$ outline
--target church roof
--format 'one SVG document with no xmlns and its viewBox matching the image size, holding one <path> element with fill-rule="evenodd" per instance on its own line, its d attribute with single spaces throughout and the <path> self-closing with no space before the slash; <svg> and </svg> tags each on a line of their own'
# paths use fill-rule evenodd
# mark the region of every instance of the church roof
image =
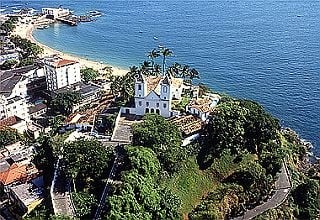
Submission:
<svg viewBox="0 0 320 220">
<path fill-rule="evenodd" d="M 146 78 L 147 86 L 147 93 L 148 95 L 151 91 L 155 91 L 158 95 L 160 91 L 161 90 L 157 87 L 159 87 L 159 82 L 161 81 L 162 77 L 159 76 L 159 77 L 150 76 Z"/>
<path fill-rule="evenodd" d="M 171 81 L 168 75 L 166 75 L 163 80 L 162 83 L 163 84 L 165 84 L 170 85 L 171 83 Z"/>
</svg>

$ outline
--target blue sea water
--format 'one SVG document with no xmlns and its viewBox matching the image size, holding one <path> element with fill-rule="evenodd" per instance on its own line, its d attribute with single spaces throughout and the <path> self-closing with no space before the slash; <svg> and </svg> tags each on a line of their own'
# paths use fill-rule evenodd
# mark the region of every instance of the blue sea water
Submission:
<svg viewBox="0 0 320 220">
<path fill-rule="evenodd" d="M 261 103 L 267 110 L 280 119 L 283 126 L 288 126 L 294 129 L 304 138 L 311 141 L 315 145 L 314 153 L 320 155 L 320 26 L 320 2 L 300 0 L 290 1 L 263 0 L 219 1 L 181 1 L 177 0 L 163 1 L 104 0 L 90 1 L 81 0 L 67 1 L 60 0 L 44 1 L 36 0 L 24 1 L 2 0 L 1 5 L 20 6 L 25 6 L 37 8 L 61 5 L 72 10 L 77 14 L 84 13 L 91 10 L 100 10 L 104 15 L 91 23 L 82 23 L 76 27 L 70 27 L 66 25 L 55 25 L 45 30 L 39 30 L 34 33 L 35 38 L 41 42 L 62 51 L 123 67 L 140 64 L 146 57 L 146 53 L 159 45 L 163 45 L 172 49 L 176 55 L 169 60 L 188 64 L 201 72 L 201 80 L 217 91 L 227 93 L 233 96 L 255 100 Z"/>
</svg>

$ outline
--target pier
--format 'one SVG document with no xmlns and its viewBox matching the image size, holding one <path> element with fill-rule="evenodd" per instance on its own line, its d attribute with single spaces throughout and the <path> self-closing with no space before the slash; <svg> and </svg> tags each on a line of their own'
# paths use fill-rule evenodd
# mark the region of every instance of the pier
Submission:
<svg viewBox="0 0 320 220">
<path fill-rule="evenodd" d="M 72 26 L 77 26 L 78 22 L 77 20 L 72 19 L 64 17 L 60 17 L 55 19 L 58 21 Z"/>
</svg>

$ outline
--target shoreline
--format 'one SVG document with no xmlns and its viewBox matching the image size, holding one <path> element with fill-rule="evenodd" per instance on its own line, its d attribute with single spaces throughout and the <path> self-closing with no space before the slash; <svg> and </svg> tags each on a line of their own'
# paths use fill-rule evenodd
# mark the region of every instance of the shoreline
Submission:
<svg viewBox="0 0 320 220">
<path fill-rule="evenodd" d="M 60 56 L 60 57 L 64 59 L 75 60 L 79 62 L 81 67 L 89 67 L 97 70 L 101 73 L 103 73 L 105 67 L 112 67 L 113 72 L 112 75 L 124 75 L 130 70 L 128 69 L 124 69 L 119 67 L 96 61 L 87 59 L 79 56 L 66 53 L 63 52 L 52 48 L 42 43 L 41 43 L 34 38 L 32 34 L 36 27 L 36 25 L 26 23 L 28 24 L 18 24 L 13 32 L 13 35 L 17 35 L 21 37 L 29 40 L 44 49 L 43 53 L 39 56 L 41 57 L 48 56 L 56 54 Z"/>
</svg>

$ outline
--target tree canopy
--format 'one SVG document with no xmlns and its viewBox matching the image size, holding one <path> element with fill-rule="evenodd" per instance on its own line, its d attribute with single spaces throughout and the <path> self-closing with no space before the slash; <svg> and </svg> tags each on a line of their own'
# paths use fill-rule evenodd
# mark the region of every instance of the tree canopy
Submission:
<svg viewBox="0 0 320 220">
<path fill-rule="evenodd" d="M 9 145 L 17 142 L 22 140 L 22 135 L 18 133 L 19 132 L 15 129 L 14 129 L 7 127 L 2 127 L 4 128 L 0 128 L 0 149 L 1 149 L 7 145 Z"/>
<path fill-rule="evenodd" d="M 243 100 L 237 100 L 231 99 L 221 103 L 217 107 L 211 116 L 204 132 L 205 136 L 203 144 L 202 154 L 210 157 L 207 158 L 213 157 L 220 153 L 225 149 L 230 149 L 233 154 L 237 154 L 246 151 L 256 154 L 260 156 L 263 150 L 271 151 L 271 142 L 277 140 L 277 133 L 280 129 L 279 121 L 268 113 L 259 105 L 253 101 Z"/>
<path fill-rule="evenodd" d="M 67 172 L 72 179 L 76 179 L 82 186 L 90 188 L 90 180 L 96 180 L 100 179 L 107 170 L 108 167 L 113 158 L 113 152 L 106 150 L 104 146 L 98 141 L 86 140 L 81 139 L 64 145 L 62 154 L 67 166 Z"/>
<path fill-rule="evenodd" d="M 161 164 L 163 169 L 168 171 L 173 170 L 177 162 L 186 157 L 185 152 L 185 148 L 181 147 L 182 141 L 182 136 L 181 132 L 178 127 L 163 118 L 163 117 L 156 114 L 147 114 L 144 118 L 143 122 L 138 124 L 134 125 L 133 130 L 133 144 L 139 146 L 143 146 L 152 149 L 156 154 Z"/>
<path fill-rule="evenodd" d="M 61 114 L 67 116 L 72 113 L 74 105 L 80 102 L 81 98 L 81 96 L 79 92 L 63 92 L 65 93 L 60 93 L 56 95 L 56 96 L 52 101 L 51 99 L 50 106 L 51 110 L 56 114 Z"/>
<path fill-rule="evenodd" d="M 93 69 L 93 68 L 86 67 L 86 68 L 80 70 L 82 79 L 83 79 L 83 81 L 87 83 L 88 82 L 94 80 L 99 76 L 99 72 L 98 71 Z"/>
<path fill-rule="evenodd" d="M 160 188 L 156 181 L 159 174 L 160 168 L 159 162 L 154 152 L 150 149 L 139 146 L 134 147 L 130 146 L 125 146 L 125 161 L 129 164 L 121 173 L 121 184 L 115 188 L 111 196 L 107 197 L 107 212 L 103 219 L 179 219 L 178 209 L 180 206 L 180 201 L 176 196 L 166 189 Z"/>
<path fill-rule="evenodd" d="M 43 48 L 42 48 L 36 44 L 31 42 L 30 40 L 23 38 L 22 38 L 19 36 L 16 35 L 11 37 L 11 42 L 15 44 L 15 46 L 21 49 L 22 50 L 21 54 L 23 59 L 33 57 L 33 58 L 38 56 L 39 54 L 43 53 Z"/>
</svg>

